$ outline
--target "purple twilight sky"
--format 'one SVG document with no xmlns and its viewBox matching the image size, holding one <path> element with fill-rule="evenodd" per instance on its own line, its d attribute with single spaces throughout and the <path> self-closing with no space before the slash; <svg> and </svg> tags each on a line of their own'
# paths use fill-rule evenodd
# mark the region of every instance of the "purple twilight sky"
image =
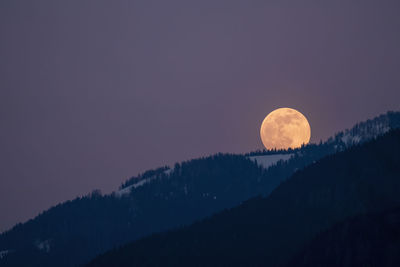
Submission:
<svg viewBox="0 0 400 267">
<path fill-rule="evenodd" d="M 125 179 L 147 169 L 218 152 L 240 153 L 262 148 L 258 130 L 264 117 L 276 107 L 290 107 L 301 111 L 310 121 L 312 132 L 312 141 L 316 142 L 358 122 L 387 111 L 399 109 L 400 89 L 400 0 L 313 1 L 259 0 L 114 0 L 110 1 L 56 0 L 2 0 L 0 7 L 0 232 L 58 203 L 87 193 L 97 188 L 106 193 L 116 189 Z"/>
</svg>

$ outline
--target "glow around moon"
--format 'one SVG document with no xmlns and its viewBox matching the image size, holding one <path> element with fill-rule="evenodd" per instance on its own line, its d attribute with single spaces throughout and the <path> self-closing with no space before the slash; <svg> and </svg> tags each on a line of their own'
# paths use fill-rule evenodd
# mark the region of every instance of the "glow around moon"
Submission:
<svg viewBox="0 0 400 267">
<path fill-rule="evenodd" d="M 303 144 L 307 144 L 309 142 L 311 135 L 311 128 L 305 116 L 301 113 L 294 109 L 288 108 L 279 108 L 268 114 L 262 123 L 260 131 L 261 139 L 264 145 L 268 149 L 282 149 L 295 148 L 299 147 Z"/>
</svg>

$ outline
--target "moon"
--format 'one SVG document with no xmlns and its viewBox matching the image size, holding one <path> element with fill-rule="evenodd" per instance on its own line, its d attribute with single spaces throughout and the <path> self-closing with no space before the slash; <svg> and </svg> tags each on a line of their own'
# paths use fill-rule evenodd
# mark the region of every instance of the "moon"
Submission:
<svg viewBox="0 0 400 267">
<path fill-rule="evenodd" d="M 307 119 L 303 114 L 296 110 L 291 108 L 280 108 L 273 111 L 266 116 L 261 125 L 260 134 L 262 142 L 266 149 L 280 149 L 297 148 L 309 142 L 311 135 L 311 129 Z"/>
</svg>

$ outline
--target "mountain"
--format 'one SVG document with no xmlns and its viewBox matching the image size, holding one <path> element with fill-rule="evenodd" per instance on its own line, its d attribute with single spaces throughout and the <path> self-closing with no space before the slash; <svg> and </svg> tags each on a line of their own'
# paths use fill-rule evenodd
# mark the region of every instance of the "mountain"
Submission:
<svg viewBox="0 0 400 267">
<path fill-rule="evenodd" d="M 267 197 L 254 198 L 232 209 L 224 211 L 191 226 L 148 237 L 107 253 L 95 259 L 87 266 L 236 266 L 279 266 L 285 263 L 309 241 L 319 233 L 348 218 L 361 213 L 382 211 L 400 206 L 400 130 L 395 130 L 373 141 L 355 146 L 334 155 L 330 155 L 299 171 L 280 185 Z"/>
<path fill-rule="evenodd" d="M 60 204 L 26 223 L 18 225 L 0 236 L 0 251 L 11 251 L 0 260 L 0 266 L 74 266 L 89 260 L 100 252 L 105 251 L 113 247 L 136 239 L 148 234 L 161 231 L 189 223 L 230 206 L 236 205 L 253 194 L 257 194 L 256 190 L 262 190 L 258 186 L 266 171 L 255 163 L 241 155 L 218 155 L 176 164 L 172 174 L 156 171 L 155 179 L 132 188 L 130 193 L 120 194 L 102 195 L 95 191 L 90 195 Z M 145 181 L 148 177 L 140 180 L 139 182 Z"/>
<path fill-rule="evenodd" d="M 337 133 L 333 138 L 329 138 L 327 142 L 329 144 L 334 144 L 335 149 L 338 151 L 343 150 L 347 148 L 357 144 L 361 144 L 385 133 L 392 129 L 400 128 L 400 119 L 399 112 L 389 112 L 370 120 L 356 124 L 355 126 L 342 132 Z"/>
<path fill-rule="evenodd" d="M 87 262 L 97 255 L 110 249 L 152 234 L 190 224 L 213 214 L 238 205 L 248 199 L 259 195 L 267 196 L 280 184 L 296 171 L 301 169 L 323 157 L 362 143 L 391 129 L 400 128 L 400 112 L 390 112 L 372 120 L 358 124 L 355 128 L 338 134 L 324 143 L 308 145 L 296 150 L 280 151 L 258 151 L 243 155 L 218 154 L 213 156 L 177 163 L 173 168 L 165 167 L 151 170 L 127 180 L 117 191 L 109 195 L 102 195 L 97 190 L 86 196 L 62 203 L 40 214 L 35 218 L 25 223 L 17 225 L 10 230 L 0 235 L 0 266 L 73 266 Z M 345 135 L 349 135 L 354 141 L 342 140 Z"/>
<path fill-rule="evenodd" d="M 400 207 L 380 212 L 363 214 L 350 218 L 319 234 L 299 253 L 291 259 L 287 266 L 305 267 L 308 266 L 340 266 L 344 267 L 361 266 L 375 266 L 379 267 L 390 266 L 400 266 Z"/>
</svg>

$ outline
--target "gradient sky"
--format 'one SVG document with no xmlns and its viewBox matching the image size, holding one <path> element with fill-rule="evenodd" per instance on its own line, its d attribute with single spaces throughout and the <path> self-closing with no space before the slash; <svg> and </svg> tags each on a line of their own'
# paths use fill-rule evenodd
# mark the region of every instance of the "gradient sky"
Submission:
<svg viewBox="0 0 400 267">
<path fill-rule="evenodd" d="M 276 107 L 292 107 L 302 112 L 311 123 L 312 141 L 316 142 L 356 123 L 388 111 L 399 109 L 400 89 L 400 1 L 372 0 L 337 1 L 183 0 L 94 0 L 41 0 L 35 1 L 1 0 L 0 8 L 0 231 L 6 230 L 16 223 L 31 218 L 51 206 L 98 188 L 107 193 L 117 188 L 125 179 L 147 169 L 218 152 L 241 153 L 260 148 L 259 128 L 264 117 Z"/>
</svg>

